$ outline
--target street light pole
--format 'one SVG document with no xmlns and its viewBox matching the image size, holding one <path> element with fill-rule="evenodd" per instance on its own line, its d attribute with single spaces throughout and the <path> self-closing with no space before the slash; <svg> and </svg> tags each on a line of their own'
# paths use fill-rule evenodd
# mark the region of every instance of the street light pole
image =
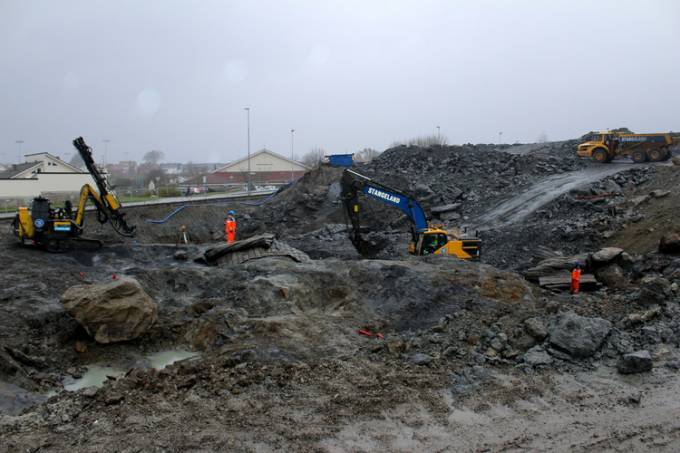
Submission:
<svg viewBox="0 0 680 453">
<path fill-rule="evenodd" d="M 24 140 L 16 140 L 15 142 L 18 146 L 18 162 L 16 163 L 20 164 L 21 162 L 22 150 L 22 146 L 24 142 Z"/>
<path fill-rule="evenodd" d="M 105 145 L 104 158 L 104 166 L 108 165 L 107 164 L 108 148 L 108 144 L 109 144 L 111 140 L 109 139 L 104 139 L 102 140 Z"/>
<path fill-rule="evenodd" d="M 250 145 L 250 107 L 243 108 L 247 113 L 247 158 L 248 160 L 247 165 L 247 194 L 250 195 L 251 178 Z"/>
<path fill-rule="evenodd" d="M 291 183 L 293 182 L 294 178 L 294 162 L 293 164 L 294 158 L 294 135 L 295 129 L 291 129 Z"/>
</svg>

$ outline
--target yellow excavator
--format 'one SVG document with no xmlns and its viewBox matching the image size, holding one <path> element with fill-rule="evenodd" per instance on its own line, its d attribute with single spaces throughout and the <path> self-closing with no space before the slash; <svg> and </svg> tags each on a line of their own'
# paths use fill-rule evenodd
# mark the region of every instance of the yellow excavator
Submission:
<svg viewBox="0 0 680 453">
<path fill-rule="evenodd" d="M 136 227 L 128 225 L 125 219 L 125 214 L 121 212 L 121 204 L 93 160 L 91 148 L 86 144 L 83 138 L 79 137 L 72 142 L 78 151 L 97 186 L 98 191 L 88 183 L 82 186 L 77 207 L 74 209 L 71 202 L 67 200 L 62 208 L 52 208 L 49 200 L 40 196 L 34 199 L 30 210 L 26 207 L 20 207 L 13 223 L 14 233 L 22 244 L 31 244 L 45 249 L 51 252 L 65 251 L 64 244 L 76 241 L 102 246 L 100 241 L 80 238 L 84 228 L 85 210 L 88 200 L 94 204 L 98 221 L 103 224 L 108 222 L 117 233 L 126 237 L 134 237 Z"/>
<path fill-rule="evenodd" d="M 345 169 L 341 181 L 341 196 L 350 225 L 349 232 L 351 241 L 359 253 L 365 256 L 375 255 L 377 251 L 374 245 L 364 239 L 361 235 L 359 194 L 363 194 L 369 198 L 401 210 L 407 217 L 411 223 L 411 240 L 408 247 L 408 253 L 415 255 L 450 255 L 466 260 L 476 260 L 481 258 L 481 239 L 474 237 L 462 237 L 447 231 L 438 226 L 430 225 L 427 220 L 424 210 L 415 198 L 398 190 L 383 185 L 351 170 Z"/>
</svg>

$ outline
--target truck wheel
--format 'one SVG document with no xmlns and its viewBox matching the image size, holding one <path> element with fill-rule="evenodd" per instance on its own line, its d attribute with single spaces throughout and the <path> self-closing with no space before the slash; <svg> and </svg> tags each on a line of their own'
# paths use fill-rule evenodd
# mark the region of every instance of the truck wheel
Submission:
<svg viewBox="0 0 680 453">
<path fill-rule="evenodd" d="M 665 155 L 665 151 L 657 148 L 653 149 L 648 150 L 648 156 L 650 161 L 655 162 L 657 162 L 662 161 Z"/>
<path fill-rule="evenodd" d="M 644 150 L 640 149 L 636 150 L 635 150 L 631 153 L 631 157 L 634 163 L 643 163 L 647 161 L 647 154 Z"/>
<path fill-rule="evenodd" d="M 607 151 L 603 148 L 598 148 L 593 151 L 592 155 L 592 159 L 600 163 L 607 163 L 609 158 L 609 155 Z"/>
</svg>

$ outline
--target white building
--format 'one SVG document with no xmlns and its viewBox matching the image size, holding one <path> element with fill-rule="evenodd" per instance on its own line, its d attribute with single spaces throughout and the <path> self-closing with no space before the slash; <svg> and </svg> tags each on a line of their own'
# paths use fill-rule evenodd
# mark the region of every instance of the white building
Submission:
<svg viewBox="0 0 680 453">
<path fill-rule="evenodd" d="M 252 184 L 264 186 L 269 185 L 282 185 L 298 179 L 311 169 L 305 165 L 269 150 L 263 149 L 250 155 L 250 179 Z M 227 164 L 205 175 L 196 178 L 186 183 L 211 186 L 229 186 L 246 184 L 248 177 L 248 156 Z"/>
<path fill-rule="evenodd" d="M 25 154 L 26 162 L 8 167 L 0 173 L 0 199 L 24 199 L 46 194 L 79 192 L 84 184 L 95 184 L 90 174 L 48 153 Z"/>
</svg>

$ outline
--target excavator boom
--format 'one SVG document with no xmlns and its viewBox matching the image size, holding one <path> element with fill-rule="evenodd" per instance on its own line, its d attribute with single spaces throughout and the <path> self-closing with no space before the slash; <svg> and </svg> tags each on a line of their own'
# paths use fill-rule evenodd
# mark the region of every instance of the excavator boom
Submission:
<svg viewBox="0 0 680 453">
<path fill-rule="evenodd" d="M 98 211 L 98 218 L 101 223 L 110 222 L 114 230 L 122 236 L 131 237 L 135 235 L 135 227 L 127 224 L 124 214 L 120 211 L 121 205 L 115 195 L 111 190 L 107 180 L 96 165 L 92 156 L 92 149 L 87 145 L 82 137 L 78 137 L 72 143 L 78 151 L 94 181 L 98 189 L 98 193 L 90 185 L 85 185 L 81 190 L 79 204 L 76 216 L 76 224 L 82 228 L 84 217 L 85 205 L 88 199 L 92 200 Z"/>
</svg>

